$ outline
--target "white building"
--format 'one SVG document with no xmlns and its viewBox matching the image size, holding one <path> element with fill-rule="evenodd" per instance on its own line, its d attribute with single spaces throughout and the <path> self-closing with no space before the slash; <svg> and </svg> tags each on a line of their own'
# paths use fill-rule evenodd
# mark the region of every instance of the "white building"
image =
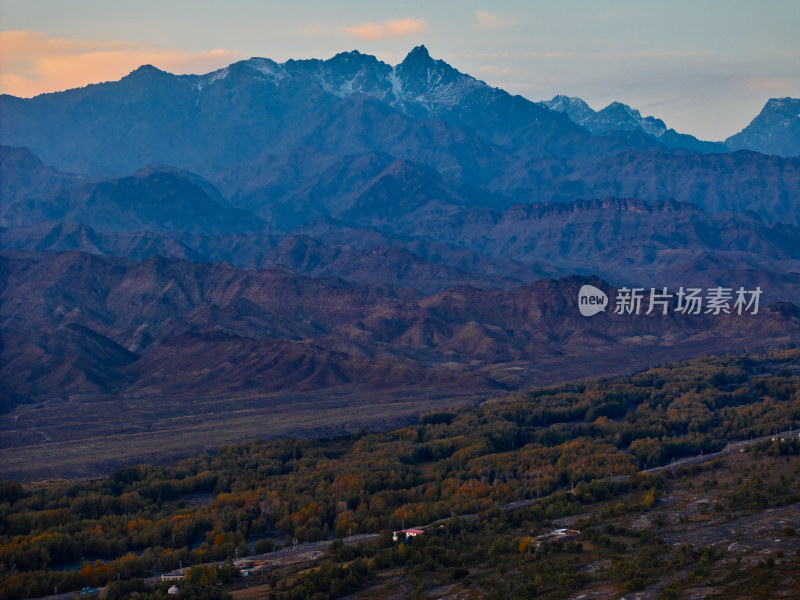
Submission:
<svg viewBox="0 0 800 600">
<path fill-rule="evenodd" d="M 405 529 L 407 530 L 395 531 L 393 533 L 393 541 L 398 541 L 399 537 L 403 536 L 405 540 L 407 540 L 412 537 L 415 537 L 424 533 L 424 530 L 420 529 Z"/>
</svg>

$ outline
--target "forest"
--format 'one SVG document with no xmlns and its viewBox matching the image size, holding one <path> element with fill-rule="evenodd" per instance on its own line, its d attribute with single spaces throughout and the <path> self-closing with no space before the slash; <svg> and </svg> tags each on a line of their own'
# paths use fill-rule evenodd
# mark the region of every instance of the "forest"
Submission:
<svg viewBox="0 0 800 600">
<path fill-rule="evenodd" d="M 422 415 L 416 424 L 398 430 L 321 439 L 288 439 L 229 446 L 167 466 L 140 465 L 123 468 L 100 480 L 25 486 L 11 480 L 0 483 L 0 600 L 10 600 L 109 584 L 108 598 L 166 597 L 164 587 L 149 588 L 141 578 L 191 565 L 182 597 L 226 597 L 227 584 L 236 574 L 231 559 L 307 541 L 332 540 L 324 563 L 299 573 L 272 573 L 267 581 L 273 598 L 335 598 L 357 591 L 388 569 L 401 569 L 412 593 L 420 595 L 433 577 L 476 588 L 494 576 L 499 597 L 556 597 L 589 584 L 594 576 L 580 569 L 579 555 L 594 552 L 598 561 L 616 552 L 605 575 L 629 591 L 643 588 L 668 565 L 707 570 L 714 553 L 685 545 L 676 549 L 664 544 L 651 526 L 636 530 L 602 523 L 603 519 L 652 510 L 674 478 L 701 476 L 701 465 L 653 474 L 645 471 L 686 457 L 717 452 L 731 441 L 758 438 L 800 427 L 800 349 L 785 349 L 761 355 L 724 355 L 659 366 L 628 377 L 594 380 L 502 396 L 473 407 Z M 800 502 L 796 476 L 758 482 L 759 473 L 740 474 L 719 510 L 752 511 Z M 536 532 L 543 532 L 554 519 L 577 518 L 582 538 L 565 544 L 535 543 Z M 798 441 L 766 441 L 748 446 L 749 459 L 800 455 Z M 407 544 L 392 544 L 391 530 L 439 523 Z M 344 545 L 340 540 L 357 533 L 381 533 L 375 544 Z M 523 510 L 501 510 L 509 502 L 540 499 Z M 760 568 L 774 574 L 784 567 L 774 559 Z M 674 586 L 662 589 L 663 598 L 678 597 Z M 586 517 L 588 507 L 596 507 L 593 518 Z"/>
</svg>

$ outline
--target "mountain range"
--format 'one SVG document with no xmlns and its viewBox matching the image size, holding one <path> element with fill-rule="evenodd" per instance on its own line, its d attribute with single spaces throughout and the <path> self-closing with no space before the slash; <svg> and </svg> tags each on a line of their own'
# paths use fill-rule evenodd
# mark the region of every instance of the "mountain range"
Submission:
<svg viewBox="0 0 800 600">
<path fill-rule="evenodd" d="M 452 145 L 474 144 L 472 158 L 491 158 L 502 162 L 502 150 L 515 156 L 597 156 L 625 149 L 682 148 L 705 151 L 745 149 L 796 157 L 799 153 L 797 99 L 771 99 L 757 118 L 744 131 L 721 145 L 678 134 L 654 117 L 642 118 L 637 110 L 617 102 L 596 113 L 579 99 L 556 96 L 551 102 L 533 102 L 492 87 L 433 58 L 423 45 L 413 50 L 395 67 L 356 51 L 339 54 L 328 60 L 290 60 L 282 64 L 263 58 L 247 59 L 206 75 L 175 76 L 146 64 L 120 80 L 28 99 L 0 96 L 0 109 L 4 115 L 0 144 L 27 147 L 52 166 L 71 171 L 121 175 L 152 162 L 162 162 L 208 175 L 216 169 L 264 154 L 304 146 L 334 149 L 346 155 L 366 150 L 384 150 L 395 156 L 414 159 L 443 170 L 445 163 L 426 152 L 425 140 L 436 134 Z M 125 147 L 112 147 L 120 135 L 126 139 Z"/>
<path fill-rule="evenodd" d="M 68 435 L 51 419 L 65 402 L 79 412 L 111 402 L 154 407 L 153 420 L 173 419 L 183 402 L 222 402 L 208 414 L 230 409 L 227 402 L 300 397 L 309 410 L 325 399 L 403 398 L 405 415 L 435 400 L 445 406 L 473 396 L 602 374 L 628 372 L 655 362 L 709 353 L 795 344 L 800 333 L 800 198 L 800 152 L 796 99 L 771 99 L 749 126 L 724 142 L 701 141 L 619 102 L 596 112 L 577 97 L 532 103 L 461 73 L 420 46 L 394 67 L 354 50 L 326 60 L 273 61 L 256 57 L 205 75 L 171 75 L 146 64 L 120 80 L 26 99 L 0 96 L 0 312 L 2 437 L 22 448 L 33 439 L 14 425 L 21 417 L 47 435 Z M 756 315 L 579 315 L 576 290 L 587 283 L 614 295 L 622 286 L 762 288 L 761 311 Z"/>
<path fill-rule="evenodd" d="M 668 129 L 663 121 L 651 116 L 643 118 L 640 112 L 623 103 L 615 102 L 599 111 L 593 111 L 586 102 L 579 98 L 559 95 L 550 100 L 541 102 L 541 104 L 552 110 L 564 113 L 574 122 L 582 126 L 594 135 L 616 131 L 639 131 L 651 136 L 667 147 L 691 149 L 701 152 L 725 152 L 729 150 L 728 145 L 718 142 L 708 142 L 699 140 L 691 135 L 678 133 L 673 129 Z M 748 148 L 742 145 L 739 149 Z"/>
<path fill-rule="evenodd" d="M 390 286 L 350 283 L 338 278 L 308 278 L 282 268 L 243 271 L 225 263 L 202 263 L 156 256 L 140 261 L 75 252 L 47 253 L 11 252 L 3 256 L 4 298 L 2 313 L 4 339 L 2 372 L 6 409 L 32 399 L 64 399 L 89 394 L 155 395 L 174 400 L 196 396 L 271 394 L 275 392 L 352 387 L 359 390 L 427 387 L 488 390 L 545 382 L 576 369 L 593 374 L 609 369 L 620 371 L 660 353 L 677 356 L 785 341 L 800 333 L 800 310 L 790 304 L 777 304 L 754 315 L 631 315 L 605 314 L 588 321 L 577 312 L 578 288 L 587 282 L 600 287 L 613 297 L 616 291 L 601 280 L 574 276 L 558 280 L 544 279 L 506 291 L 458 286 L 428 296 Z"/>
<path fill-rule="evenodd" d="M 753 153 L 700 155 L 711 167 L 704 172 L 704 199 L 716 212 L 675 200 L 648 202 L 636 199 L 673 181 L 688 183 L 694 175 L 683 155 L 654 158 L 623 153 L 614 159 L 649 175 L 645 190 L 601 186 L 601 200 L 566 200 L 566 196 L 552 194 L 558 201 L 512 204 L 475 187 L 448 179 L 426 166 L 380 153 L 343 156 L 305 149 L 281 155 L 268 155 L 223 171 L 213 185 L 198 176 L 169 167 L 154 165 L 122 178 L 79 178 L 45 167 L 26 150 L 2 149 L 0 171 L 5 182 L 39 181 L 52 184 L 50 193 L 33 187 L 26 198 L 5 203 L 0 220 L 5 248 L 32 251 L 76 250 L 143 260 L 153 254 L 206 262 L 225 261 L 244 269 L 281 265 L 306 275 L 401 286 L 429 293 L 462 284 L 507 289 L 546 277 L 595 274 L 615 284 L 678 285 L 702 267 L 699 278 L 712 282 L 769 283 L 767 297 L 771 301 L 792 300 L 799 289 L 794 277 L 800 270 L 797 225 L 771 221 L 790 214 L 793 197 L 786 193 L 786 182 L 800 173 L 779 159 Z M 753 161 L 761 161 L 760 170 L 747 176 L 762 195 L 764 208 L 758 216 L 756 203 L 728 210 L 736 185 Z M 25 198 L 24 185 L 17 182 L 15 195 Z M 605 173 L 614 179 L 614 165 L 608 163 Z M 709 179 L 712 172 L 737 174 Z M 608 195 L 628 191 L 627 198 Z"/>
</svg>

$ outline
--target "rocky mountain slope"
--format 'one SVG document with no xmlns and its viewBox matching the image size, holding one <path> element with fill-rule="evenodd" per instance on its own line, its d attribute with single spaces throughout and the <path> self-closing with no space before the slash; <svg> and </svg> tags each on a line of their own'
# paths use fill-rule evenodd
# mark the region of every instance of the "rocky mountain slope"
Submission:
<svg viewBox="0 0 800 600">
<path fill-rule="evenodd" d="M 745 148 L 766 154 L 772 154 L 781 156 L 800 157 L 800 98 L 771 98 L 751 123 L 740 132 L 726 139 L 726 145 L 733 150 Z"/>
<path fill-rule="evenodd" d="M 400 289 L 302 277 L 284 269 L 245 271 L 223 263 L 207 264 L 155 257 L 142 262 L 70 252 L 54 254 L 7 253 L 2 259 L 3 302 L 0 314 L 3 324 L 2 374 L 4 405 L 89 394 L 156 395 L 166 397 L 253 394 L 350 386 L 360 390 L 418 387 L 489 389 L 520 385 L 559 372 L 565 377 L 575 368 L 594 373 L 615 363 L 625 369 L 634 350 L 638 359 L 661 353 L 680 355 L 790 341 L 800 332 L 797 308 L 776 306 L 753 315 L 615 314 L 612 310 L 588 320 L 577 311 L 577 289 L 588 281 L 582 278 L 546 279 L 508 291 L 455 287 L 425 298 Z M 596 278 L 590 281 L 613 296 L 614 289 Z"/>
<path fill-rule="evenodd" d="M 553 110 L 567 114 L 572 121 L 584 127 L 592 133 L 597 134 L 615 131 L 640 131 L 651 136 L 667 147 L 691 149 L 701 152 L 726 152 L 729 148 L 723 143 L 702 141 L 688 134 L 681 134 L 672 129 L 668 129 L 663 121 L 652 116 L 642 117 L 639 111 L 623 103 L 615 102 L 598 111 L 591 109 L 587 103 L 580 98 L 557 95 L 551 100 L 540 103 Z"/>
</svg>

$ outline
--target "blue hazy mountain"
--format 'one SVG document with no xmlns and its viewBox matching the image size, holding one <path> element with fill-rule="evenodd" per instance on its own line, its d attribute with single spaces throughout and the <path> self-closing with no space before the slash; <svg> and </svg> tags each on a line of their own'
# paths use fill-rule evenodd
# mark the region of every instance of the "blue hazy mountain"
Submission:
<svg viewBox="0 0 800 600">
<path fill-rule="evenodd" d="M 0 212 L 0 224 L 7 226 L 27 226 L 42 222 L 55 222 L 87 225 L 99 231 L 130 232 L 142 231 L 217 234 L 247 233 L 263 230 L 268 224 L 250 213 L 223 205 L 216 189 L 193 174 L 162 166 L 152 166 L 139 170 L 131 176 L 76 183 L 72 186 L 60 185 L 42 195 L 29 194 L 27 198 L 5 204 Z M 53 170 L 52 178 L 58 180 L 58 172 Z"/>
<path fill-rule="evenodd" d="M 730 137 L 726 141 L 727 146 L 732 150 L 747 149 L 767 154 L 800 157 L 800 99 L 786 97 L 784 98 L 773 98 L 769 100 L 759 114 L 751 123 L 740 132 Z"/>
<path fill-rule="evenodd" d="M 619 157 L 648 165 L 649 178 L 662 158 L 686 153 L 691 182 L 670 174 L 671 185 L 641 199 L 658 202 L 671 197 L 717 210 L 721 206 L 741 211 L 752 196 L 751 174 L 763 171 L 762 158 L 754 155 L 736 168 L 745 170 L 727 175 L 725 187 L 735 189 L 730 199 L 708 197 L 707 189 L 718 190 L 721 174 L 711 169 L 703 153 L 724 151 L 724 146 L 674 132 L 661 121 L 617 102 L 596 113 L 578 99 L 558 97 L 548 103 L 537 103 L 490 86 L 430 56 L 425 46 L 418 46 L 394 67 L 357 51 L 342 53 L 327 60 L 290 60 L 280 64 L 264 57 L 244 60 L 208 74 L 174 76 L 146 64 L 120 80 L 24 99 L 0 95 L 0 143 L 29 149 L 45 163 L 66 172 L 123 177 L 150 163 L 166 164 L 198 174 L 211 181 L 225 180 L 228 195 L 241 196 L 249 181 L 232 182 L 231 172 L 247 172 L 266 156 L 299 155 L 304 168 L 316 173 L 313 156 L 385 155 L 433 170 L 446 181 L 485 192 L 483 202 L 497 208 L 517 202 L 575 198 L 596 189 L 611 160 L 618 174 L 617 182 L 595 196 L 628 195 L 624 190 L 654 187 L 637 173 L 620 168 Z M 769 184 L 782 189 L 755 197 L 756 204 L 768 204 L 775 195 L 792 199 L 793 164 L 781 164 L 777 171 L 791 173 Z M 286 171 L 265 175 L 263 168 L 258 178 L 285 178 Z M 359 179 L 359 174 L 348 171 L 348 179 Z M 773 220 L 775 213 L 768 210 L 763 216 Z M 276 185 L 294 185 L 290 180 Z"/>
<path fill-rule="evenodd" d="M 594 110 L 581 98 L 558 95 L 551 100 L 540 103 L 552 110 L 564 113 L 574 122 L 584 127 L 594 135 L 618 131 L 632 131 L 641 132 L 657 140 L 666 147 L 691 149 L 700 152 L 725 152 L 729 149 L 724 143 L 703 141 L 687 134 L 681 134 L 667 127 L 663 121 L 652 116 L 642 117 L 639 111 L 623 103 L 615 102 L 598 111 Z"/>
<path fill-rule="evenodd" d="M 721 142 L 702 141 L 690 135 L 679 133 L 667 127 L 662 120 L 652 116 L 643 117 L 639 111 L 623 103 L 615 102 L 598 111 L 594 110 L 581 98 L 558 95 L 548 101 L 541 101 L 542 105 L 552 110 L 564 113 L 575 123 L 585 128 L 594 135 L 617 131 L 639 131 L 651 136 L 668 148 L 683 148 L 705 153 L 715 153 L 740 150 L 750 150 L 765 154 L 786 157 L 800 157 L 800 99 L 786 97 L 769 99 L 759 114 L 740 132 Z"/>
<path fill-rule="evenodd" d="M 488 85 L 435 59 L 420 45 L 395 67 L 358 52 L 341 53 L 328 60 L 290 60 L 282 64 L 261 57 L 242 61 L 208 74 L 175 76 L 146 64 L 120 80 L 26 99 L 0 96 L 3 123 L 0 140 L 3 145 L 29 148 L 46 163 L 63 170 L 98 175 L 122 175 L 149 163 L 165 163 L 208 175 L 224 167 L 264 154 L 305 146 L 346 154 L 377 151 L 420 162 L 443 172 L 455 170 L 478 180 L 492 177 L 508 163 L 508 156 L 597 156 L 636 148 L 660 146 L 652 137 L 612 132 L 598 138 L 560 113 Z M 447 148 L 447 156 L 441 156 L 440 148 Z"/>
</svg>

